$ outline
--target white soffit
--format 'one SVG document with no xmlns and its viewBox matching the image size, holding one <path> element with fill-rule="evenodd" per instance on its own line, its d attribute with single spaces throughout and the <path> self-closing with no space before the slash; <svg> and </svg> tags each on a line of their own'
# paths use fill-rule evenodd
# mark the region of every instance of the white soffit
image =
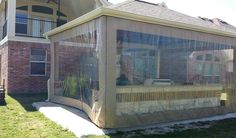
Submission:
<svg viewBox="0 0 236 138">
<path fill-rule="evenodd" d="M 91 11 L 94 10 L 95 2 L 95 0 L 61 0 L 61 5 L 63 5 L 63 7 L 69 7 L 70 12 L 72 12 L 72 14 L 76 17 L 82 16 L 82 15 Z"/>
</svg>

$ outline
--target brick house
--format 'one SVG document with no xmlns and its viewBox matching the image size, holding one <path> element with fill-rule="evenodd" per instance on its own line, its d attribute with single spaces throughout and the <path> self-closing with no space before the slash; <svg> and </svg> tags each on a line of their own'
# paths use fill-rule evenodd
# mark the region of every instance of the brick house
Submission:
<svg viewBox="0 0 236 138">
<path fill-rule="evenodd" d="M 50 30 L 66 23 L 92 10 L 97 7 L 107 3 L 102 1 L 88 0 L 84 1 L 80 0 L 75 1 L 73 0 L 0 0 L 0 23 L 1 27 L 0 31 L 0 84 L 4 84 L 6 88 L 8 93 L 36 93 L 47 92 L 47 81 L 50 75 L 50 44 L 49 40 L 45 39 L 43 36 L 44 33 L 50 31 Z"/>
</svg>

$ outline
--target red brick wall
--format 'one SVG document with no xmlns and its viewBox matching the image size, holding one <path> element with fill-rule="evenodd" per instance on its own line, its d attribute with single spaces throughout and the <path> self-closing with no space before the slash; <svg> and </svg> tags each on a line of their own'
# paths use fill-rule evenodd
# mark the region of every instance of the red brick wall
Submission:
<svg viewBox="0 0 236 138">
<path fill-rule="evenodd" d="M 49 79 L 50 73 L 50 45 L 48 44 L 33 43 L 23 42 L 17 42 L 9 41 L 7 45 L 8 45 L 8 69 L 7 75 L 8 73 L 7 85 L 7 89 L 8 93 L 40 93 L 47 92 L 47 80 Z M 30 73 L 30 58 L 31 48 L 45 48 L 47 51 L 47 61 L 48 59 L 47 67 L 46 76 L 32 76 Z"/>
<path fill-rule="evenodd" d="M 58 56 L 59 72 L 59 78 L 60 80 L 64 80 L 66 76 L 73 75 L 79 75 L 79 69 L 80 59 L 81 53 L 85 51 L 83 48 L 63 46 L 61 44 L 60 46 L 56 46 L 56 49 L 55 47 Z"/>
</svg>

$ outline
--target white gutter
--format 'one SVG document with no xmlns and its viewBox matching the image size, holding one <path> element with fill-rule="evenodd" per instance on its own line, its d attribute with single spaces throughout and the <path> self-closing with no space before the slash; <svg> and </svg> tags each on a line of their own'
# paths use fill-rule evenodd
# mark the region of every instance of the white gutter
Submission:
<svg viewBox="0 0 236 138">
<path fill-rule="evenodd" d="M 70 29 L 74 27 L 90 21 L 101 16 L 110 16 L 125 19 L 136 21 L 138 21 L 148 23 L 155 24 L 172 27 L 177 28 L 185 29 L 195 31 L 207 33 L 224 36 L 236 38 L 236 32 L 234 33 L 211 28 L 200 26 L 178 22 L 161 19 L 147 16 L 135 14 L 133 13 L 116 10 L 106 7 L 101 7 L 99 8 L 94 10 L 70 22 L 64 25 L 54 29 L 44 34 L 47 38 L 53 35 L 55 35 L 66 30 Z"/>
</svg>

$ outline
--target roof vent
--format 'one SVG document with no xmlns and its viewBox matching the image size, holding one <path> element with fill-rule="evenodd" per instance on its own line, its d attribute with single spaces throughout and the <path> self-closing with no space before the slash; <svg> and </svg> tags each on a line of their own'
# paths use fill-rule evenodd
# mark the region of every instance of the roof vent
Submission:
<svg viewBox="0 0 236 138">
<path fill-rule="evenodd" d="M 208 18 L 202 17 L 199 16 L 198 18 L 202 20 L 207 21 L 213 23 L 215 22 L 213 20 Z"/>
<path fill-rule="evenodd" d="M 218 18 L 214 18 L 213 21 L 215 24 L 219 25 L 224 24 L 225 25 L 229 25 L 227 22 L 222 20 Z"/>
<path fill-rule="evenodd" d="M 159 4 L 158 5 L 164 8 L 168 8 L 166 4 L 163 2 Z"/>
<path fill-rule="evenodd" d="M 142 0 L 134 0 L 136 1 L 144 3 L 153 5 L 157 6 L 158 4 L 153 3 Z"/>
</svg>

